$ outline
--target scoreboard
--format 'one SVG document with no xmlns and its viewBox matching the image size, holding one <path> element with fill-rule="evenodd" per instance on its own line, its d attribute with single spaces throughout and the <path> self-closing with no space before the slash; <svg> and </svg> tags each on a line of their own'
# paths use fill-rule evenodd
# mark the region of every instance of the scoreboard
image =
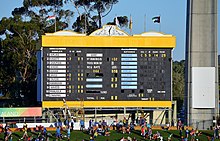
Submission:
<svg viewBox="0 0 220 141">
<path fill-rule="evenodd" d="M 42 36 L 40 86 L 40 92 L 43 108 L 56 108 L 64 106 L 64 99 L 69 107 L 82 107 L 87 108 L 104 107 L 108 108 L 121 107 L 129 107 L 168 108 L 172 106 L 172 69 L 172 51 L 176 44 L 176 37 L 171 35 L 155 32 L 147 32 L 137 35 L 129 35 L 115 26 L 107 25 L 102 28 L 95 31 L 89 35 L 81 34 L 70 31 L 60 31 L 53 33 L 48 33 Z"/>
<path fill-rule="evenodd" d="M 154 48 L 120 47 L 116 48 L 106 47 L 52 47 L 43 47 L 43 101 L 61 101 L 64 99 L 68 101 L 74 101 L 83 99 L 85 101 L 158 101 L 171 101 L 171 56 L 172 48 Z"/>
</svg>

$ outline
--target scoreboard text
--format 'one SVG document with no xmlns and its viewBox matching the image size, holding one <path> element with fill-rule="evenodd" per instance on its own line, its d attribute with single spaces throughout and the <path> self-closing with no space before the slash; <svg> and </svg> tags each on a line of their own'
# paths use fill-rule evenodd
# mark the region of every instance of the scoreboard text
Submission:
<svg viewBox="0 0 220 141">
<path fill-rule="evenodd" d="M 43 101 L 62 101 L 62 99 L 74 101 L 82 99 L 86 101 L 107 101 L 111 100 L 124 101 L 141 101 L 145 100 L 164 101 L 171 101 L 171 48 L 94 48 L 56 47 L 43 47 Z"/>
</svg>

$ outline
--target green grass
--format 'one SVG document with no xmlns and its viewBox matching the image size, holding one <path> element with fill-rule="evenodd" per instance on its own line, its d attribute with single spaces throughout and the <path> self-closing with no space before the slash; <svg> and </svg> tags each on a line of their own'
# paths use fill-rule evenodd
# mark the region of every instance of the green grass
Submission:
<svg viewBox="0 0 220 141">
<path fill-rule="evenodd" d="M 132 138 L 135 137 L 139 141 L 144 141 L 144 138 L 140 136 L 140 131 L 137 130 L 132 132 L 131 134 L 126 134 L 118 133 L 115 131 L 111 130 L 111 135 L 109 136 L 97 136 L 99 137 L 95 138 L 95 141 L 107 141 L 105 140 L 112 141 L 116 141 L 121 140 L 119 139 L 123 137 L 127 138 L 128 136 Z M 71 141 L 81 141 L 84 139 L 85 141 L 89 141 L 90 135 L 85 131 L 86 132 L 78 131 L 74 131 L 72 132 L 71 133 Z M 164 141 L 167 141 L 169 135 L 172 134 L 173 134 L 172 139 L 172 141 L 179 141 L 180 139 L 179 131 L 175 130 L 169 131 L 158 130 L 163 137 Z M 204 131 L 200 131 L 202 132 L 202 135 L 197 137 L 195 137 L 199 139 L 199 141 L 208 141 L 207 136 L 213 136 L 213 131 L 207 130 Z M 23 133 L 24 132 L 15 132 L 12 134 L 13 140 L 14 141 L 16 141 L 22 137 Z M 37 137 L 38 133 L 32 132 L 28 132 L 29 137 L 30 136 Z M 50 141 L 56 140 L 55 136 L 55 132 L 50 132 L 53 136 L 50 137 Z M 2 132 L 0 135 L 0 140 L 3 140 L 4 135 Z M 153 130 L 153 133 L 156 133 L 157 130 Z M 64 133 L 63 131 L 62 134 L 66 135 L 65 131 Z M 183 136 L 185 136 L 184 132 L 183 131 Z M 220 141 L 219 138 L 218 140 L 214 140 L 216 141 Z M 65 140 L 67 140 L 67 138 L 62 139 Z M 191 139 L 190 137 L 189 140 Z"/>
</svg>

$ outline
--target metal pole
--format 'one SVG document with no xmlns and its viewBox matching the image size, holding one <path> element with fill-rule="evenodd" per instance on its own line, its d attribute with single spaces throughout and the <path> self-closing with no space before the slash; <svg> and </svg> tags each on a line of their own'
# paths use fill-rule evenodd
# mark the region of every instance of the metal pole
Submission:
<svg viewBox="0 0 220 141">
<path fill-rule="evenodd" d="M 146 32 L 146 13 L 144 16 L 144 32 Z"/>
<path fill-rule="evenodd" d="M 95 107 L 95 116 L 94 114 L 95 118 L 96 123 L 97 121 L 97 116 L 96 118 L 97 114 L 97 109 Z"/>
<path fill-rule="evenodd" d="M 124 117 L 126 117 L 126 107 L 124 107 Z"/>
</svg>

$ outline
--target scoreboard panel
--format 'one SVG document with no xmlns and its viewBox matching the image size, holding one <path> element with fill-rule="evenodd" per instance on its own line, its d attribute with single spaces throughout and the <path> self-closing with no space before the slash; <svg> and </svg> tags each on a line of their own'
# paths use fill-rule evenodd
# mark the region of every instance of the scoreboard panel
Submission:
<svg viewBox="0 0 220 141">
<path fill-rule="evenodd" d="M 78 100 L 89 101 L 171 101 L 171 54 L 172 48 L 137 48 L 133 47 L 117 48 L 105 47 L 101 48 L 89 47 L 43 47 L 43 101 L 61 101 L 64 99 L 68 101 L 74 101 Z"/>
</svg>

